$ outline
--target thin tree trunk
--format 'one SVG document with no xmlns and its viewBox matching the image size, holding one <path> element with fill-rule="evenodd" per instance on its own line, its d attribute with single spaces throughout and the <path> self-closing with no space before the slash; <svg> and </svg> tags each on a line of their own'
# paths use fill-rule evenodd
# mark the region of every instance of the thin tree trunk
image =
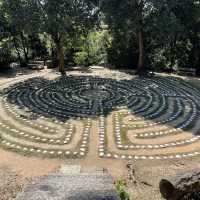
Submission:
<svg viewBox="0 0 200 200">
<path fill-rule="evenodd" d="M 14 46 L 16 50 L 17 54 L 20 64 L 21 67 L 22 61 L 21 56 L 19 50 L 17 46 L 16 39 L 14 38 L 13 42 L 14 40 Z"/>
<path fill-rule="evenodd" d="M 173 68 L 175 64 L 174 50 L 174 46 L 173 42 L 171 42 L 170 47 L 170 55 L 171 53 L 170 58 L 170 69 L 172 73 L 173 69 Z"/>
<path fill-rule="evenodd" d="M 65 72 L 64 61 L 64 55 L 63 46 L 62 46 L 60 41 L 59 40 L 56 44 L 56 49 L 58 58 L 58 62 L 59 72 L 64 73 Z"/>
<path fill-rule="evenodd" d="M 23 49 L 24 53 L 24 57 L 25 57 L 26 64 L 28 64 L 29 60 L 28 55 L 28 50 L 26 50 L 25 39 L 23 32 L 20 33 L 20 34 L 22 42 Z"/>
<path fill-rule="evenodd" d="M 87 41 L 86 40 L 86 44 L 87 48 L 86 46 L 87 50 L 87 55 L 86 64 L 87 66 L 85 67 L 89 67 L 90 63 L 90 50 L 89 37 L 89 32 L 88 34 L 87 32 L 85 37 Z"/>
<path fill-rule="evenodd" d="M 87 57 L 86 64 L 87 66 L 85 67 L 89 67 L 90 65 L 90 46 L 88 40 L 87 43 Z"/>
<path fill-rule="evenodd" d="M 176 60 L 175 53 L 176 48 L 177 38 L 178 35 L 176 34 L 173 40 L 172 42 L 171 40 L 170 47 L 170 55 L 171 53 L 170 58 L 170 69 L 172 73 Z"/>
<path fill-rule="evenodd" d="M 141 28 L 138 33 L 138 37 L 139 51 L 139 55 L 138 62 L 137 71 L 139 75 L 145 73 L 145 69 L 144 58 L 144 40 L 143 31 Z"/>
</svg>

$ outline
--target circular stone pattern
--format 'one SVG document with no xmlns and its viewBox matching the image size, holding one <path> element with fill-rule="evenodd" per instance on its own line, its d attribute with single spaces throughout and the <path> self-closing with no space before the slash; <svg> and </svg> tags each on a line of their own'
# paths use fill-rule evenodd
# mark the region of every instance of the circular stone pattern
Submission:
<svg viewBox="0 0 200 200">
<path fill-rule="evenodd" d="M 41 78 L 33 78 L 11 85 L 3 90 L 0 103 L 1 109 L 0 118 L 1 144 L 7 148 L 19 151 L 45 155 L 52 157 L 78 158 L 86 156 L 90 137 L 90 128 L 93 122 L 92 118 L 99 117 L 99 125 L 96 137 L 99 137 L 99 156 L 102 157 L 120 159 L 168 159 L 181 158 L 198 155 L 200 154 L 200 120 L 199 113 L 200 93 L 199 89 L 192 86 L 181 79 L 161 77 L 117 81 L 112 79 L 86 76 L 65 76 L 54 80 L 48 80 Z"/>
<path fill-rule="evenodd" d="M 37 113 L 45 115 L 51 115 L 57 117 L 66 119 L 68 117 L 83 117 L 99 115 L 101 113 L 108 113 L 114 107 L 127 104 L 127 99 L 129 94 L 135 93 L 135 87 L 133 92 L 128 86 L 124 85 L 119 82 L 108 79 L 95 78 L 89 77 L 66 77 L 55 81 L 46 81 L 38 79 L 34 79 L 23 82 L 15 85 L 6 91 L 7 95 L 7 100 L 19 106 L 28 108 Z"/>
</svg>

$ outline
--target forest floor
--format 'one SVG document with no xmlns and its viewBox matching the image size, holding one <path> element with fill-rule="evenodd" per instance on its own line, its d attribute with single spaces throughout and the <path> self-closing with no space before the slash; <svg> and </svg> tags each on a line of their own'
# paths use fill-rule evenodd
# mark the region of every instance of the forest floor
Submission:
<svg viewBox="0 0 200 200">
<path fill-rule="evenodd" d="M 180 172 L 200 168 L 200 156 L 189 158 L 166 160 L 139 160 L 131 162 L 133 166 L 134 170 L 133 176 L 135 180 L 131 182 L 128 172 L 127 165 L 130 162 L 119 159 L 103 159 L 98 156 L 98 123 L 95 119 L 91 128 L 92 135 L 90 139 L 88 155 L 83 159 L 62 159 L 50 158 L 52 159 L 29 156 L 24 156 L 12 151 L 8 151 L 4 149 L 0 149 L 0 200 L 9 200 L 15 197 L 16 195 L 27 182 L 33 180 L 38 177 L 46 175 L 51 172 L 56 171 L 61 165 L 65 164 L 80 165 L 84 168 L 98 167 L 99 168 L 106 168 L 115 180 L 125 179 L 127 183 L 129 193 L 132 200 L 162 200 L 159 190 L 159 182 L 163 177 L 172 176 Z M 112 78 L 116 80 L 131 80 L 134 76 L 130 73 L 98 68 L 90 69 L 92 70 L 78 71 L 77 70 L 66 72 L 72 75 L 100 76 L 106 78 Z M 49 79 L 53 79 L 58 77 L 58 73 L 53 70 L 48 70 L 37 71 L 39 72 L 22 70 L 11 77 L 0 76 L 0 84 L 8 83 L 9 81 L 13 82 L 37 76 L 42 76 Z M 198 87 L 200 80 L 195 78 L 183 77 L 185 81 L 188 81 Z M 147 155 L 152 155 L 148 151 Z M 169 75 L 162 74 L 162 76 L 167 76 Z"/>
</svg>

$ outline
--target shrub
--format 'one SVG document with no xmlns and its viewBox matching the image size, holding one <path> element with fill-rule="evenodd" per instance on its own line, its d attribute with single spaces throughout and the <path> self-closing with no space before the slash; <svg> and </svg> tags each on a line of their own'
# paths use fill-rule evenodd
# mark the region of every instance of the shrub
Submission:
<svg viewBox="0 0 200 200">
<path fill-rule="evenodd" d="M 2 47 L 0 47 L 0 67 L 1 71 L 3 68 L 3 70 L 8 68 L 10 67 L 10 63 L 11 63 L 13 59 L 12 58 L 11 51 L 9 47 L 7 46 L 9 45 L 2 45 Z"/>
<path fill-rule="evenodd" d="M 127 190 L 126 187 L 126 182 L 123 180 L 118 180 L 115 185 L 116 186 L 117 192 L 121 200 L 130 200 L 130 198 L 126 190 Z"/>
</svg>

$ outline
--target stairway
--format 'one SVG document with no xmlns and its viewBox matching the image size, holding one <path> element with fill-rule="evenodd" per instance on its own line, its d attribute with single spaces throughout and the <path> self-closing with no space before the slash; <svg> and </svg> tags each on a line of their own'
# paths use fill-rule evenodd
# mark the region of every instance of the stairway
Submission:
<svg viewBox="0 0 200 200">
<path fill-rule="evenodd" d="M 61 166 L 59 171 L 40 178 L 34 183 L 27 185 L 21 193 L 17 196 L 16 200 L 119 200 L 113 184 L 113 179 L 108 173 L 103 170 L 91 169 L 83 171 L 80 166 Z"/>
</svg>

